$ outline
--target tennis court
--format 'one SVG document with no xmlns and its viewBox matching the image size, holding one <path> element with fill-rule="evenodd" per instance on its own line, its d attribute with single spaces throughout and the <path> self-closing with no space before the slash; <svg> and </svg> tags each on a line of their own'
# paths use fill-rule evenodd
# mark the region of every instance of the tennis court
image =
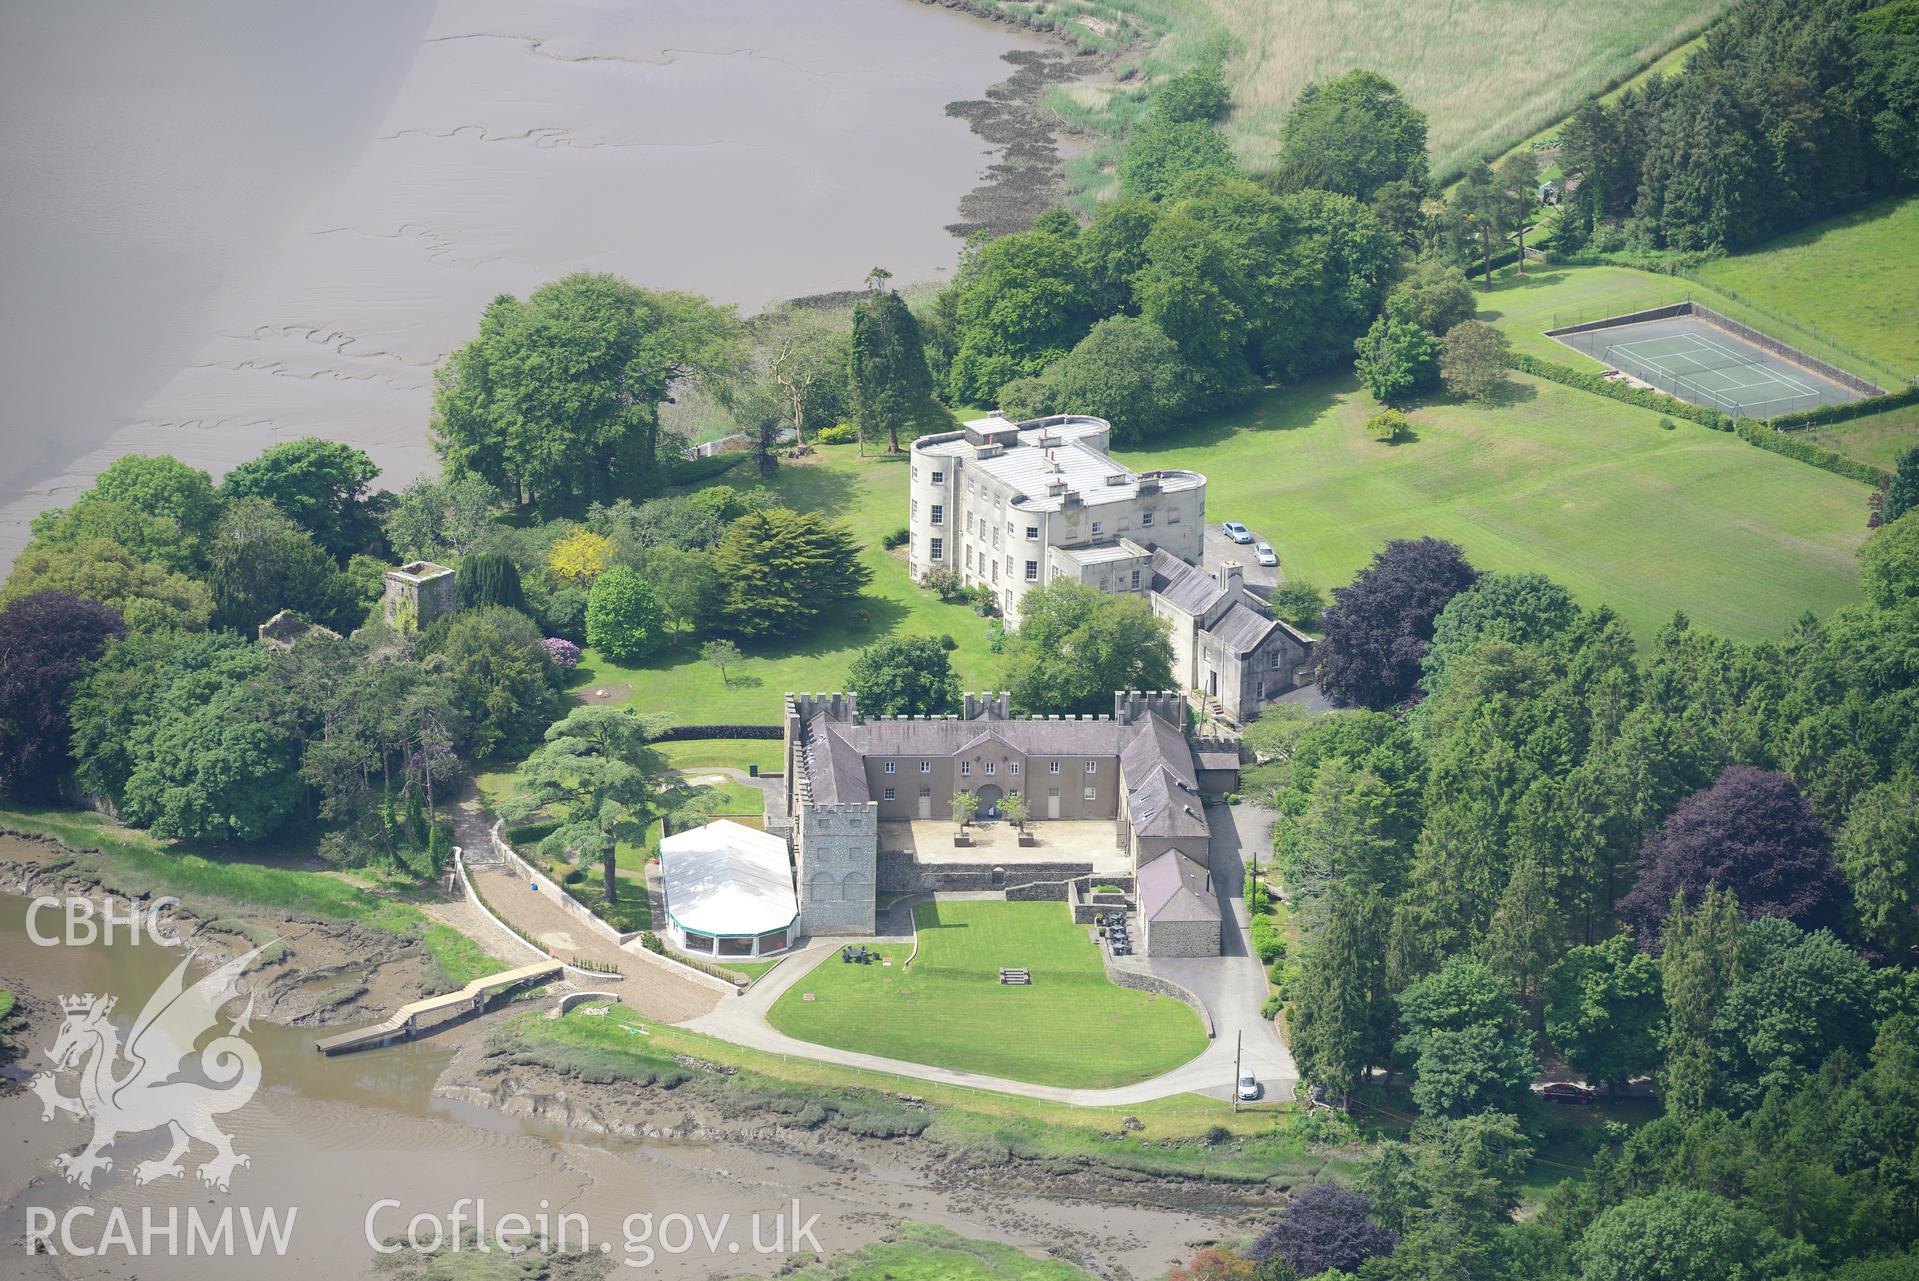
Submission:
<svg viewBox="0 0 1919 1281">
<path fill-rule="evenodd" d="M 1618 373 L 1697 405 L 1712 408 L 1737 418 L 1765 418 L 1859 399 L 1863 394 L 1690 314 L 1556 334 L 1559 341 L 1587 354 Z"/>
</svg>

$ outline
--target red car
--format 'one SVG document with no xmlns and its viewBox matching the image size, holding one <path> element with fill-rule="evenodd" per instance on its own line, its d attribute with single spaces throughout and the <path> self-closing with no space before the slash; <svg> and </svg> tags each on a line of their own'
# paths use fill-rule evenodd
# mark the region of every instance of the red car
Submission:
<svg viewBox="0 0 1919 1281">
<path fill-rule="evenodd" d="M 1549 1102 L 1580 1104 L 1591 1104 L 1597 1101 L 1596 1093 L 1585 1086 L 1573 1083 L 1560 1082 L 1545 1085 L 1541 1090 L 1542 1097 Z"/>
</svg>

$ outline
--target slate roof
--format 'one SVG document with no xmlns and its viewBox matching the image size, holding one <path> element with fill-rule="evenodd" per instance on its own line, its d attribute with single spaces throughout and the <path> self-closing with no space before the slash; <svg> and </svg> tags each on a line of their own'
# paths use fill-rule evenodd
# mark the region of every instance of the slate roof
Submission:
<svg viewBox="0 0 1919 1281">
<path fill-rule="evenodd" d="M 1225 595 L 1225 589 L 1211 576 L 1166 549 L 1155 550 L 1151 563 L 1153 590 L 1175 607 L 1188 614 L 1203 615 Z"/>
<path fill-rule="evenodd" d="M 1242 602 L 1234 602 L 1208 630 L 1215 639 L 1237 653 L 1243 654 L 1250 653 L 1257 649 L 1280 624 L 1276 620 L 1262 615 Z"/>
<path fill-rule="evenodd" d="M 1202 748 L 1196 752 L 1199 769 L 1205 771 L 1237 771 L 1241 764 L 1239 752 L 1236 746 L 1226 747 Z"/>
<path fill-rule="evenodd" d="M 1203 815 L 1203 803 L 1195 787 L 1182 781 L 1172 770 L 1156 766 L 1141 780 L 1128 771 L 1128 807 L 1134 829 L 1137 835 L 1159 837 L 1207 837 L 1210 828 Z"/>
<path fill-rule="evenodd" d="M 1129 724 L 1111 719 L 1080 720 L 956 718 L 835 721 L 822 712 L 807 725 L 803 756 L 813 804 L 856 804 L 874 800 L 866 776 L 865 758 L 954 757 L 996 740 L 1022 756 L 1116 757 L 1128 792 L 1127 809 L 1136 832 L 1147 836 L 1204 837 L 1209 831 L 1198 790 L 1193 751 L 1180 729 L 1155 714 Z"/>
<path fill-rule="evenodd" d="M 1189 785 L 1196 783 L 1190 747 L 1181 731 L 1157 715 L 1149 715 L 1140 722 L 1126 728 L 1132 731 L 1120 755 L 1122 772 L 1131 777 L 1143 778 L 1154 767 L 1171 768 L 1180 780 Z"/>
<path fill-rule="evenodd" d="M 1169 851 L 1138 869 L 1137 883 L 1142 913 L 1150 921 L 1217 921 L 1221 919 L 1220 907 L 1207 870 L 1191 859 L 1176 851 Z"/>
</svg>

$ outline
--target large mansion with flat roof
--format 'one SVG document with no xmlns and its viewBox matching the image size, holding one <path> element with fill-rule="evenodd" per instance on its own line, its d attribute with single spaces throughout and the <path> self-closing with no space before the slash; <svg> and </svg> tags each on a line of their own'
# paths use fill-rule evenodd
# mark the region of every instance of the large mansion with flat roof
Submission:
<svg viewBox="0 0 1919 1281">
<path fill-rule="evenodd" d="M 1025 593 L 1064 577 L 1107 592 L 1136 594 L 1171 625 L 1176 675 L 1185 688 L 1203 693 L 1227 719 L 1243 724 L 1271 700 L 1311 681 L 1312 640 L 1273 615 L 1262 597 L 1247 587 L 1240 564 L 1227 559 L 1205 567 L 1205 476 L 1186 470 L 1133 471 L 1109 456 L 1111 426 L 1103 419 L 1075 414 L 1015 423 L 998 416 L 968 422 L 962 431 L 923 436 L 912 445 L 909 490 L 909 569 L 916 581 L 935 569 L 953 572 L 969 587 L 986 587 L 1009 622 L 1016 625 Z"/>
</svg>

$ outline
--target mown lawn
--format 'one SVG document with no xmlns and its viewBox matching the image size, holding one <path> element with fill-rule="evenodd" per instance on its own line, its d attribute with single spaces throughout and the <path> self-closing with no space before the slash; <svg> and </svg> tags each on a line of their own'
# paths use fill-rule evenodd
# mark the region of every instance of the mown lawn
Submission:
<svg viewBox="0 0 1919 1281">
<path fill-rule="evenodd" d="M 632 687 L 631 703 L 642 711 L 662 713 L 674 724 L 779 724 L 783 697 L 786 692 L 843 690 L 847 672 L 860 649 L 887 635 L 951 635 L 957 643 L 951 657 L 966 689 L 985 688 L 998 664 L 987 648 L 987 623 L 965 606 L 943 604 L 910 581 L 904 554 L 882 549 L 881 538 L 906 524 L 907 463 L 904 456 L 859 458 L 852 446 L 836 446 L 781 469 L 768 485 L 797 510 L 823 510 L 850 527 L 863 548 L 860 559 L 873 570 L 873 582 L 855 607 L 803 637 L 763 644 L 743 644 L 746 660 L 724 674 L 700 659 L 698 640 L 688 640 L 635 667 L 619 666 L 592 649 L 586 650 L 577 684 L 599 689 L 624 682 Z M 780 744 L 768 740 L 761 767 L 773 768 Z M 750 486 L 754 479 L 738 469 L 725 483 Z"/>
<path fill-rule="evenodd" d="M 783 1033 L 819 1044 L 1041 1084 L 1075 1087 L 1113 1087 L 1159 1076 L 1203 1052 L 1207 1039 L 1198 1017 L 1179 1001 L 1116 987 L 1107 979 L 1086 928 L 1075 926 L 1061 904 L 965 901 L 923 904 L 915 910 L 920 952 L 908 967 L 909 944 L 890 944 L 880 949 L 893 965 L 850 965 L 834 953 L 780 997 L 768 1014 L 769 1022 Z M 1031 986 L 1002 986 L 997 977 L 1000 966 L 1031 969 Z"/>
<path fill-rule="evenodd" d="M 1919 444 L 1919 406 L 1908 405 L 1885 413 L 1798 433 L 1799 437 L 1826 448 L 1889 470 L 1894 469 L 1901 454 Z"/>
<path fill-rule="evenodd" d="M 1703 265 L 1697 275 L 1759 307 L 1788 314 L 1835 342 L 1861 351 L 1909 377 L 1919 375 L 1919 196 L 1884 199 L 1857 211 L 1778 238 L 1759 248 Z"/>
<path fill-rule="evenodd" d="M 675 769 L 689 770 L 710 767 L 728 767 L 745 770 L 757 764 L 762 774 L 778 774 L 784 769 L 783 744 L 780 739 L 739 739 L 735 738 L 674 741 L 658 744 L 657 749 Z"/>
<path fill-rule="evenodd" d="M 1369 439 L 1360 425 L 1373 407 L 1347 376 L 1331 376 L 1266 395 L 1246 408 L 1203 420 L 1154 448 L 1121 452 L 1132 465 L 1193 467 L 1209 475 L 1208 518 L 1248 520 L 1275 543 L 1288 574 L 1328 588 L 1346 583 L 1385 539 L 1431 534 L 1457 539 L 1482 569 L 1537 569 L 1569 586 L 1586 604 L 1612 604 L 1646 638 L 1682 607 L 1703 624 L 1746 639 L 1775 635 L 1805 608 L 1825 612 L 1855 597 L 1853 552 L 1863 535 L 1864 488 L 1685 422 L 1673 433 L 1658 429 L 1658 415 L 1541 381 L 1518 378 L 1514 398 L 1492 407 L 1440 402 L 1413 411 L 1418 439 L 1387 448 Z M 796 508 L 827 511 L 853 529 L 874 579 L 858 606 L 803 637 L 745 648 L 746 658 L 723 677 L 688 640 L 639 666 L 621 667 L 588 650 L 580 687 L 628 691 L 630 704 L 676 724 L 778 724 L 784 692 L 842 690 L 857 651 L 885 635 L 950 635 L 963 688 L 993 688 L 1001 666 L 988 647 L 988 623 L 963 606 L 941 604 L 910 581 L 904 557 L 878 544 L 905 521 L 906 462 L 834 446 L 778 472 L 769 485 Z M 1599 266 L 1502 275 L 1480 311 L 1522 349 L 1575 366 L 1586 358 L 1542 336 L 1555 316 L 1596 315 L 1697 297 L 1738 317 L 1740 305 L 1688 280 Z M 674 766 L 779 764 L 779 745 L 770 739 L 666 744 Z M 1766 327 L 1823 355 L 1809 336 L 1769 323 Z M 722 483 L 751 484 L 737 472 Z"/>
<path fill-rule="evenodd" d="M 1760 310 L 1699 281 L 1620 266 L 1532 266 L 1522 278 L 1510 267 L 1494 272 L 1494 289 L 1480 292 L 1479 318 L 1502 330 L 1517 350 L 1578 368 L 1599 368 L 1601 363 L 1545 335 L 1548 329 L 1681 302 L 1689 298 L 1840 367 L 1881 382 L 1887 375 L 1877 373 L 1845 348 L 1824 340 L 1806 324 L 1794 323 L 1799 311 Z M 1476 291 L 1481 277 L 1473 275 Z"/>
<path fill-rule="evenodd" d="M 1433 535 L 1456 540 L 1481 570 L 1541 572 L 1567 586 L 1585 605 L 1612 605 L 1641 638 L 1648 638 L 1680 608 L 1703 626 L 1746 640 L 1777 635 L 1806 609 L 1825 613 L 1857 597 L 1854 551 L 1864 536 L 1867 488 L 1686 421 L 1662 430 L 1659 415 L 1537 379 L 1516 376 L 1507 402 L 1490 408 L 1442 401 L 1413 410 L 1414 438 L 1391 446 L 1376 442 L 1362 426 L 1376 406 L 1346 375 L 1319 379 L 1200 423 L 1151 450 L 1121 451 L 1134 467 L 1191 467 L 1208 474 L 1208 519 L 1240 519 L 1274 544 L 1286 575 L 1328 588 L 1345 584 L 1387 539 Z"/>
</svg>

